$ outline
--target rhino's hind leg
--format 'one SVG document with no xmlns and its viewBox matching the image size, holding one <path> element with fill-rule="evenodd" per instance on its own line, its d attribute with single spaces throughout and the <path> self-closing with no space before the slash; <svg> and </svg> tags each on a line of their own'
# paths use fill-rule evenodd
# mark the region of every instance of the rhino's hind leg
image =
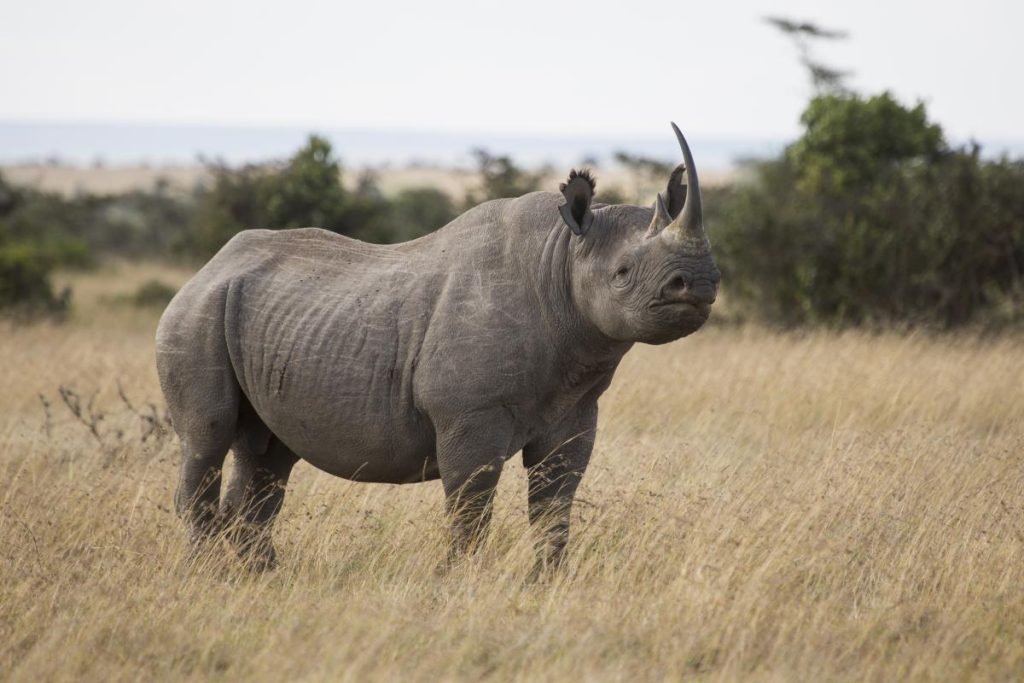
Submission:
<svg viewBox="0 0 1024 683">
<path fill-rule="evenodd" d="M 231 447 L 233 458 L 232 474 L 220 503 L 220 515 L 226 525 L 233 522 L 240 514 L 248 488 L 258 462 L 268 450 L 271 434 L 269 429 L 258 416 L 246 396 L 241 394 L 236 431 Z"/>
<path fill-rule="evenodd" d="M 273 524 L 282 506 L 287 482 L 298 457 L 278 439 L 271 435 L 261 452 L 253 448 L 250 440 L 239 438 L 233 447 L 234 469 L 221 509 L 229 536 L 241 556 L 251 568 L 260 571 L 276 567 L 276 555 L 271 536 Z"/>
<path fill-rule="evenodd" d="M 187 434 L 182 436 L 182 461 L 179 481 L 175 496 L 176 511 L 184 522 L 194 550 L 198 550 L 219 532 L 219 517 L 218 513 L 222 466 L 230 443 L 230 436 L 217 434 L 215 429 L 200 435 Z"/>
<path fill-rule="evenodd" d="M 220 376 L 217 382 L 175 382 L 175 400 L 168 402 L 173 424 L 181 439 L 182 457 L 179 481 L 175 496 L 175 508 L 184 522 L 194 551 L 200 551 L 220 530 L 219 505 L 222 466 L 235 433 L 238 417 L 240 391 L 233 376 Z"/>
</svg>

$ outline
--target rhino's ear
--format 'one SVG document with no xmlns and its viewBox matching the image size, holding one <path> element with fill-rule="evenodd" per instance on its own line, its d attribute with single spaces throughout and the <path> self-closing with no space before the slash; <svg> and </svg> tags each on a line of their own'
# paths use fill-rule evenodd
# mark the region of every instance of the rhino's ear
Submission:
<svg viewBox="0 0 1024 683">
<path fill-rule="evenodd" d="M 583 235 L 588 231 L 593 221 L 593 214 L 590 209 L 591 202 L 596 188 L 596 182 L 588 169 L 580 171 L 573 169 L 565 183 L 560 184 L 560 189 L 567 202 L 558 208 L 563 219 L 575 235 Z"/>
<path fill-rule="evenodd" d="M 684 164 L 679 164 L 672 172 L 669 178 L 666 190 L 664 194 L 666 208 L 671 219 L 674 220 L 680 213 L 685 203 L 687 191 L 687 186 L 682 182 L 686 168 Z"/>
</svg>

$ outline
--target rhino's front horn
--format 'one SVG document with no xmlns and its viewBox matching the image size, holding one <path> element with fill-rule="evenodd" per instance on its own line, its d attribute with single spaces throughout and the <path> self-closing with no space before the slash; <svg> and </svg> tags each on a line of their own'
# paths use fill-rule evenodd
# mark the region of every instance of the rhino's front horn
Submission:
<svg viewBox="0 0 1024 683">
<path fill-rule="evenodd" d="M 650 231 L 660 233 L 662 238 L 678 243 L 689 252 L 706 252 L 711 249 L 703 226 L 701 196 L 698 177 L 694 161 L 686 140 L 675 123 L 671 123 L 682 152 L 686 177 L 685 200 L 682 209 L 676 217 L 669 222 L 665 219 L 670 215 L 660 194 L 655 204 L 655 212 Z M 673 189 L 673 182 L 679 183 L 681 178 L 674 172 L 670 182 L 669 192 L 670 196 Z"/>
</svg>

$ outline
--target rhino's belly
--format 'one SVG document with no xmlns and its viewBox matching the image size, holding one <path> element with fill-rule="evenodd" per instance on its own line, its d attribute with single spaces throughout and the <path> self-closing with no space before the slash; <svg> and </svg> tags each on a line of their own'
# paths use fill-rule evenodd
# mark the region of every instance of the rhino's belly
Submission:
<svg viewBox="0 0 1024 683">
<path fill-rule="evenodd" d="M 270 430 L 299 457 L 325 472 L 354 481 L 385 483 L 411 483 L 433 480 L 439 478 L 433 431 L 418 424 L 394 420 L 371 425 L 360 419 L 349 420 L 336 416 L 325 423 L 322 416 L 284 413 L 275 410 L 273 414 L 262 416 Z"/>
</svg>

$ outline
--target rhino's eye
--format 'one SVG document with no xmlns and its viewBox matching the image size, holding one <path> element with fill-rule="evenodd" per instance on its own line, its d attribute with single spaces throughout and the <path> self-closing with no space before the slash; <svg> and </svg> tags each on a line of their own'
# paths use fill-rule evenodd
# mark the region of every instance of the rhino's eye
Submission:
<svg viewBox="0 0 1024 683">
<path fill-rule="evenodd" d="M 621 264 L 615 271 L 612 280 L 613 287 L 621 288 L 625 288 L 628 284 L 630 280 L 630 266 L 627 264 Z"/>
</svg>

